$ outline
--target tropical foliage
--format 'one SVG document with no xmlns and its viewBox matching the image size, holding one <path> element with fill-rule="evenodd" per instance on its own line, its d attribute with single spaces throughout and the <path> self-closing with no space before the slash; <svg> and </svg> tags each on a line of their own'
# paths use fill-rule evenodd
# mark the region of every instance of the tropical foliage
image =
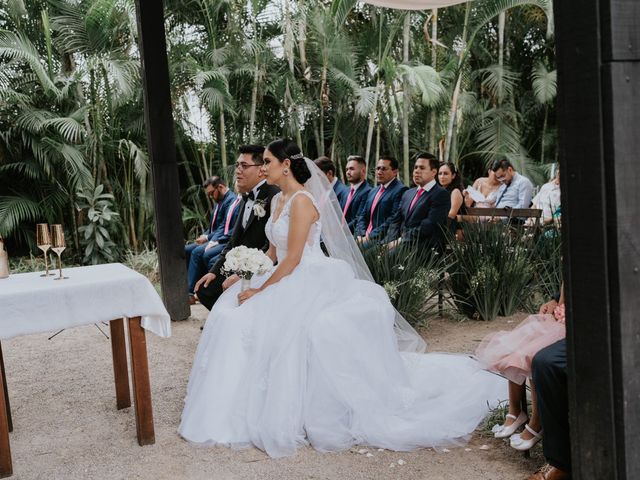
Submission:
<svg viewBox="0 0 640 480">
<path fill-rule="evenodd" d="M 507 155 L 524 172 L 540 181 L 541 165 L 557 159 L 554 107 L 556 86 L 551 0 L 482 0 L 435 11 L 407 12 L 376 8 L 349 0 L 169 0 L 165 2 L 167 43 L 186 234 L 200 228 L 210 207 L 199 186 L 212 173 L 228 172 L 238 144 L 266 141 L 284 135 L 297 139 L 308 156 L 328 154 L 343 168 L 347 154 L 364 154 L 372 167 L 380 152 L 390 152 L 400 159 L 402 177 L 408 182 L 411 155 L 425 148 L 459 164 L 467 177 L 479 176 L 497 155 Z M 0 235 L 9 239 L 11 249 L 25 253 L 33 244 L 34 222 L 65 223 L 77 261 L 98 262 L 122 257 L 128 250 L 139 251 L 154 245 L 151 178 L 146 148 L 134 0 L 8 0 L 0 5 Z M 91 198 L 109 207 L 107 212 L 91 206 Z"/>
</svg>

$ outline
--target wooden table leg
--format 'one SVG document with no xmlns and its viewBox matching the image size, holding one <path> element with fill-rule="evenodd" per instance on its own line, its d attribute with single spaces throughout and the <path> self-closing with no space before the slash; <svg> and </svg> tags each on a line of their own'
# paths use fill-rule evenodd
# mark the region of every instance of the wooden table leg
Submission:
<svg viewBox="0 0 640 480">
<path fill-rule="evenodd" d="M 147 445 L 155 443 L 155 439 L 152 406 L 145 332 L 141 325 L 141 317 L 129 318 L 129 334 L 133 384 L 137 434 L 139 445 Z"/>
<path fill-rule="evenodd" d="M 9 437 L 8 399 L 6 392 L 6 387 L 4 367 L 2 363 L 2 368 L 0 368 L 0 375 L 4 388 L 0 389 L 0 478 L 11 476 L 13 472 L 10 448 Z M 2 360 L 2 355 L 0 349 L 0 360 Z"/>
<path fill-rule="evenodd" d="M 8 423 L 8 429 L 11 433 L 13 430 L 12 418 L 10 404 L 6 379 L 6 374 L 5 370 L 3 357 L 1 343 L 0 344 L 0 368 L 2 375 L 2 384 L 6 406 L 6 412 Z"/>
<path fill-rule="evenodd" d="M 110 327 L 112 350 L 114 373 L 117 405 L 117 409 L 123 409 L 131 406 L 131 401 L 129 381 L 124 324 L 123 318 L 110 321 Z"/>
</svg>

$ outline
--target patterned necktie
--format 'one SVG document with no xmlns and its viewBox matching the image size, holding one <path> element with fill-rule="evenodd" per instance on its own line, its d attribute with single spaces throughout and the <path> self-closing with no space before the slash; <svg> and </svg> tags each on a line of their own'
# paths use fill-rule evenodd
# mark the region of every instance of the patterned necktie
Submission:
<svg viewBox="0 0 640 480">
<path fill-rule="evenodd" d="M 382 184 L 379 190 L 374 198 L 371 208 L 370 213 L 370 221 L 366 232 L 367 237 L 373 229 L 373 220 L 374 212 L 381 198 L 385 191 L 385 187 Z"/>
<path fill-rule="evenodd" d="M 418 201 L 421 196 L 425 191 L 423 188 L 418 188 L 418 189 L 411 203 L 408 211 L 408 215 L 411 214 L 411 213 Z"/>
</svg>

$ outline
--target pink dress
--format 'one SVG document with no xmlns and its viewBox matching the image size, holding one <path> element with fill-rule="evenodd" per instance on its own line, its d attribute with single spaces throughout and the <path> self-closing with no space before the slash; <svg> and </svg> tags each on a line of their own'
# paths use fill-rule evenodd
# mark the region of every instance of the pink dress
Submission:
<svg viewBox="0 0 640 480">
<path fill-rule="evenodd" d="M 531 362 L 536 353 L 566 336 L 565 324 L 565 310 L 564 305 L 558 305 L 554 311 L 553 315 L 545 314 L 530 315 L 512 331 L 500 331 L 488 335 L 482 340 L 475 353 L 479 361 L 487 370 L 496 372 L 501 374 L 511 381 L 517 384 L 523 384 L 531 375 Z"/>
</svg>

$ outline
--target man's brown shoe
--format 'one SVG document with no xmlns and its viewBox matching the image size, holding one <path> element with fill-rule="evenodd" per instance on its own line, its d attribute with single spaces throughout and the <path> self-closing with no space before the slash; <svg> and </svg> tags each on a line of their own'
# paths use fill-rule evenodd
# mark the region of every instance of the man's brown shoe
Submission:
<svg viewBox="0 0 640 480">
<path fill-rule="evenodd" d="M 195 295 L 189 295 L 189 305 L 195 305 L 197 301 L 197 299 Z"/>
<path fill-rule="evenodd" d="M 527 480 L 569 480 L 571 477 L 570 473 L 566 472 L 550 465 L 546 465 L 535 473 L 527 478 Z"/>
</svg>

